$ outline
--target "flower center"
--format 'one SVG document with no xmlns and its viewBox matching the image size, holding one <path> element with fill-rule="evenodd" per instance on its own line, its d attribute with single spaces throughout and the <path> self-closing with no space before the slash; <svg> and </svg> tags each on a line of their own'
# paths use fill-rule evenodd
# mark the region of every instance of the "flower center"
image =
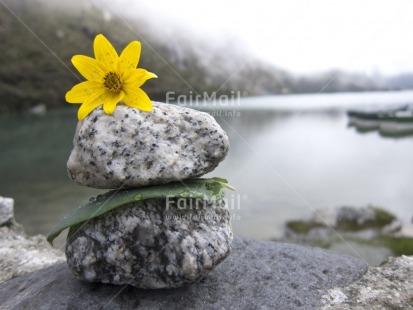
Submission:
<svg viewBox="0 0 413 310">
<path fill-rule="evenodd" d="M 120 79 L 119 75 L 113 72 L 108 72 L 104 78 L 104 86 L 108 89 L 113 92 L 118 93 L 121 91 L 122 87 L 122 83 Z"/>
</svg>

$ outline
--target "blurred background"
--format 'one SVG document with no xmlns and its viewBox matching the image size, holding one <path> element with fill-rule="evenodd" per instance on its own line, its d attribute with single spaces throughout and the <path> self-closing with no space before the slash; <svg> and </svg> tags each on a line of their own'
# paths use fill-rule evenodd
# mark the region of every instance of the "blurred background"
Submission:
<svg viewBox="0 0 413 310">
<path fill-rule="evenodd" d="M 400 229 L 408 236 L 413 214 L 413 112 L 413 3 L 407 0 L 343 1 L 314 0 L 310 1 L 224 1 L 212 0 L 200 3 L 186 0 L 165 1 L 99 0 L 72 1 L 22 0 L 0 0 L 0 196 L 14 197 L 16 217 L 29 234 L 46 234 L 58 220 L 102 191 L 82 187 L 69 180 L 66 173 L 66 162 L 70 154 L 75 127 L 77 108 L 65 103 L 64 94 L 81 79 L 69 60 L 76 54 L 93 56 L 93 38 L 101 32 L 113 43 L 119 52 L 132 40 L 142 41 L 142 53 L 139 66 L 157 74 L 159 79 L 149 81 L 142 87 L 153 100 L 166 101 L 168 92 L 187 97 L 187 105 L 204 110 L 213 115 L 230 136 L 231 148 L 228 158 L 209 176 L 225 177 L 238 191 L 227 195 L 233 214 L 233 226 L 236 234 L 265 240 L 285 238 L 286 222 L 311 217 L 315 210 L 346 206 L 355 207 L 377 206 L 399 217 Z M 191 104 L 190 97 L 206 94 L 231 99 L 226 103 Z M 364 250 L 350 246 L 350 251 L 364 257 Z M 410 238 L 402 253 L 413 252 Z"/>
</svg>

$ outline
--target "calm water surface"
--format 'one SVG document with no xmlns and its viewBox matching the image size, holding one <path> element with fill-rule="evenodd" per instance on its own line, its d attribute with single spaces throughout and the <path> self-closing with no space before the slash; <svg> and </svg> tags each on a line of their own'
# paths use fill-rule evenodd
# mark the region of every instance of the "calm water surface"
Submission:
<svg viewBox="0 0 413 310">
<path fill-rule="evenodd" d="M 268 239 L 282 235 L 284 221 L 309 216 L 313 210 L 345 205 L 356 206 L 377 205 L 392 211 L 407 223 L 413 216 L 413 138 L 394 139 L 381 137 L 377 132 L 358 133 L 347 125 L 346 106 L 362 106 L 370 104 L 364 95 L 343 100 L 340 96 L 329 95 L 321 100 L 314 97 L 294 96 L 295 103 L 288 106 L 277 97 L 255 98 L 241 100 L 242 108 L 218 112 L 210 111 L 228 134 L 231 144 L 231 150 L 225 161 L 208 176 L 225 177 L 238 191 L 234 193 L 228 193 L 227 198 L 233 213 L 233 224 L 235 233 L 260 239 Z M 29 234 L 46 234 L 59 219 L 102 191 L 79 186 L 68 179 L 66 172 L 66 162 L 69 155 L 76 123 L 76 110 L 52 111 L 45 116 L 25 115 L 0 116 L 0 196 L 15 197 L 16 219 L 23 224 Z M 374 104 L 388 105 L 413 102 L 413 96 L 405 93 L 401 97 L 382 99 Z"/>
</svg>

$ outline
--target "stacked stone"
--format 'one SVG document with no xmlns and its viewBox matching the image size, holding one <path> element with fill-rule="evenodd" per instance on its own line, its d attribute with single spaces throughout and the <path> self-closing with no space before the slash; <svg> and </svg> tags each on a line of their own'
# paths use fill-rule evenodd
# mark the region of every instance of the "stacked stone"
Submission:
<svg viewBox="0 0 413 310">
<path fill-rule="evenodd" d="M 232 235 L 229 212 L 223 200 L 209 201 L 187 200 L 188 209 L 177 204 L 176 198 L 170 199 L 150 199 L 128 204 L 84 223 L 79 227 L 70 229 L 66 245 L 67 262 L 71 271 L 81 280 L 117 284 L 127 284 L 142 288 L 171 288 L 178 287 L 197 281 L 227 257 L 231 249 Z M 67 165 L 70 178 L 81 185 L 102 189 L 113 189 L 134 188 L 196 178 L 214 170 L 225 157 L 229 148 L 228 136 L 209 114 L 182 107 L 160 103 L 153 103 L 153 110 L 147 113 L 120 104 L 112 115 L 106 115 L 100 107 L 78 124 L 73 142 L 74 146 Z"/>
</svg>

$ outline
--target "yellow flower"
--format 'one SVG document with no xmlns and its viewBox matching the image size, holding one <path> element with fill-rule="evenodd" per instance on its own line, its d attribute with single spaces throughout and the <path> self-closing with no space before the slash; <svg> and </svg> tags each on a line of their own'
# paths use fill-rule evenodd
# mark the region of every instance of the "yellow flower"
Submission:
<svg viewBox="0 0 413 310">
<path fill-rule="evenodd" d="M 141 46 L 140 42 L 136 41 L 131 42 L 123 51 L 119 57 L 114 47 L 102 34 L 98 34 L 94 41 L 94 49 L 95 59 L 82 55 L 76 55 L 72 58 L 72 62 L 75 67 L 87 80 L 76 85 L 66 94 L 66 101 L 70 103 L 76 103 L 81 105 L 78 111 L 78 119 L 82 120 L 98 106 L 103 105 L 103 109 L 106 114 L 112 114 L 115 109 L 117 104 L 122 101 L 129 107 L 137 108 L 143 111 L 152 111 L 152 102 L 147 95 L 140 87 L 150 78 L 157 78 L 156 75 L 143 69 L 137 67 L 139 61 L 141 50 Z"/>
</svg>

